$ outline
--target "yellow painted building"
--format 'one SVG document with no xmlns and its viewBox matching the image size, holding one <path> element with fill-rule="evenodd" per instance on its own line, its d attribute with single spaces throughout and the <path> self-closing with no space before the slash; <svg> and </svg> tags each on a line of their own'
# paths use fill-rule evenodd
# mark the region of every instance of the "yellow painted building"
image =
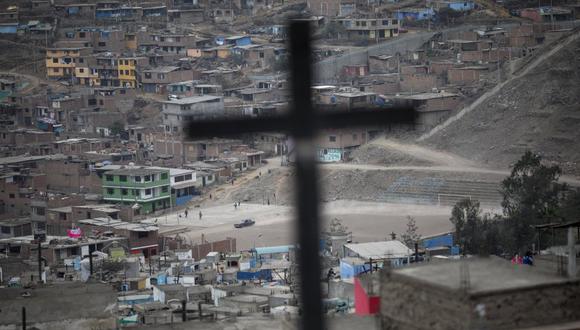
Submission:
<svg viewBox="0 0 580 330">
<path fill-rule="evenodd" d="M 81 55 L 88 53 L 89 49 L 87 48 L 52 48 L 46 50 L 46 66 L 48 78 L 60 78 L 71 77 L 75 75 L 75 68 Z"/>
<path fill-rule="evenodd" d="M 137 62 L 137 58 L 119 58 L 118 63 L 118 68 L 119 78 L 121 86 L 135 88 L 137 84 L 136 72 Z"/>
</svg>

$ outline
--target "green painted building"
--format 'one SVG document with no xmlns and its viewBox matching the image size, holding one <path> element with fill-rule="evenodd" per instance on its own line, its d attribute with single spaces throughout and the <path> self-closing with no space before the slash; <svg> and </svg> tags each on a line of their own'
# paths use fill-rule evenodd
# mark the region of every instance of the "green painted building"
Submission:
<svg viewBox="0 0 580 330">
<path fill-rule="evenodd" d="M 171 203 L 169 170 L 148 168 L 144 167 L 129 167 L 105 172 L 102 178 L 103 196 L 104 200 L 111 203 L 120 203 L 130 205 L 136 203 L 140 205 L 140 214 L 146 214 L 170 207 Z"/>
</svg>

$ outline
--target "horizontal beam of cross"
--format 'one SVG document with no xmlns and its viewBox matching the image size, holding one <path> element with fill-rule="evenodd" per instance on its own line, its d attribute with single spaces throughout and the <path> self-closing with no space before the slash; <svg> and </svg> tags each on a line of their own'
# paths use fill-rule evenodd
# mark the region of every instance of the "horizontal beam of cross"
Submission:
<svg viewBox="0 0 580 330">
<path fill-rule="evenodd" d="M 195 138 L 221 136 L 233 136 L 247 133 L 266 132 L 285 132 L 297 137 L 310 137 L 313 132 L 325 129 L 337 129 L 344 128 L 394 125 L 415 123 L 417 114 L 413 108 L 396 108 L 394 109 L 379 109 L 355 111 L 351 112 L 335 111 L 328 113 L 320 113 L 315 110 L 312 114 L 304 119 L 309 121 L 310 129 L 304 130 L 305 123 L 301 120 L 296 123 L 296 118 L 292 113 L 288 115 L 250 119 L 226 119 L 195 121 L 189 122 L 185 130 L 190 138 Z"/>
</svg>

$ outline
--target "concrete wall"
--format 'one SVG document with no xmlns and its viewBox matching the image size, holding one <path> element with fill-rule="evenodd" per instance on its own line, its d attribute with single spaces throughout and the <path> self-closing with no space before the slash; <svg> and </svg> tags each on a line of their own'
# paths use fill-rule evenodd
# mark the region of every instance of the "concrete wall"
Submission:
<svg viewBox="0 0 580 330">
<path fill-rule="evenodd" d="M 457 291 L 438 288 L 395 275 L 390 276 L 385 272 L 381 281 L 381 316 L 383 329 L 510 329 L 562 323 L 580 320 L 580 285 L 579 281 L 560 284 L 531 287 L 525 290 L 507 290 L 467 296 Z M 485 318 L 479 318 L 476 308 L 485 310 Z"/>
</svg>

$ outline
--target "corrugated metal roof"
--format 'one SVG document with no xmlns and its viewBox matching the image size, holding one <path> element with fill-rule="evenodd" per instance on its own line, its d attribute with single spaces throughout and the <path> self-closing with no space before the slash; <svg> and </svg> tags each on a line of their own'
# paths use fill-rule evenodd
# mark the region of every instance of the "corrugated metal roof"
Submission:
<svg viewBox="0 0 580 330">
<path fill-rule="evenodd" d="M 402 243 L 402 242 L 395 240 L 390 241 L 372 242 L 365 243 L 349 244 L 343 245 L 346 249 L 350 250 L 362 258 L 366 259 L 373 258 L 379 259 L 384 258 L 406 258 L 414 252 Z"/>
</svg>

